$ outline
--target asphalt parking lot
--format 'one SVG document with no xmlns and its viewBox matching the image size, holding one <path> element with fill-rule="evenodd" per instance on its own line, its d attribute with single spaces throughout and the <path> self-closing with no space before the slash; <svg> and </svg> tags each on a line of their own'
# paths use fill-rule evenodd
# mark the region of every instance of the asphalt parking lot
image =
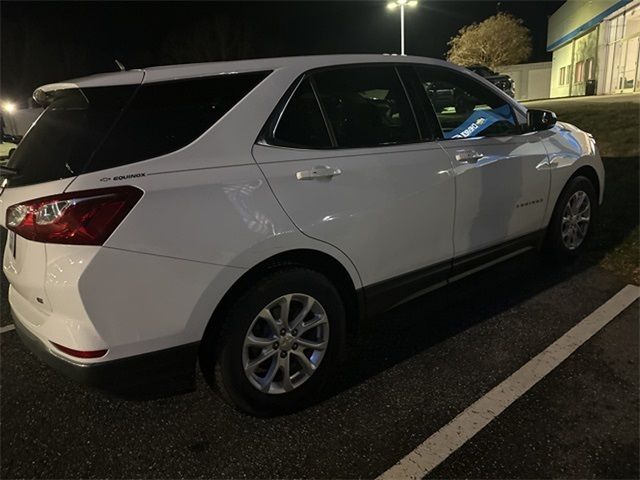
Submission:
<svg viewBox="0 0 640 480">
<path fill-rule="evenodd" d="M 383 473 L 467 407 L 506 378 L 618 292 L 627 282 L 613 273 L 585 262 L 563 268 L 551 267 L 531 252 L 395 309 L 375 324 L 377 328 L 356 341 L 341 372 L 317 405 L 297 414 L 273 419 L 257 419 L 238 413 L 219 400 L 200 380 L 196 392 L 156 400 L 130 401 L 114 399 L 84 389 L 45 367 L 23 347 L 13 330 L 1 334 L 1 478 L 197 478 L 373 478 Z M 560 477 L 583 478 L 638 478 L 639 469 L 638 304 L 637 300 L 427 476 L 432 477 L 522 478 Z M 4 278 L 2 286 L 2 326 L 10 323 Z"/>
</svg>

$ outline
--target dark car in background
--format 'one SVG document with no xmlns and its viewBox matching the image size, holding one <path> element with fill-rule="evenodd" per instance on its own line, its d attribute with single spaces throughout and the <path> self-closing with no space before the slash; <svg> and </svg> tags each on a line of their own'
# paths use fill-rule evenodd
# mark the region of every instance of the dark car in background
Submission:
<svg viewBox="0 0 640 480">
<path fill-rule="evenodd" d="M 468 69 L 481 76 L 512 97 L 515 95 L 515 83 L 510 76 L 497 73 L 485 66 L 477 65 L 467 67 Z"/>
</svg>

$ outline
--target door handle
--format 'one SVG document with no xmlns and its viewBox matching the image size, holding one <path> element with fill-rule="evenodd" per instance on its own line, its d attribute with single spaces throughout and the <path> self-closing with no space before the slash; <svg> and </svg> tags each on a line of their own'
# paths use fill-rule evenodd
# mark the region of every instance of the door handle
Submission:
<svg viewBox="0 0 640 480">
<path fill-rule="evenodd" d="M 310 180 L 320 178 L 330 178 L 334 176 L 342 174 L 342 170 L 328 166 L 316 166 L 309 170 L 300 171 L 296 173 L 296 178 L 299 180 Z"/>
<path fill-rule="evenodd" d="M 483 159 L 484 155 L 476 151 L 458 151 L 455 156 L 456 160 L 461 163 L 473 164 L 478 162 L 478 160 Z"/>
</svg>

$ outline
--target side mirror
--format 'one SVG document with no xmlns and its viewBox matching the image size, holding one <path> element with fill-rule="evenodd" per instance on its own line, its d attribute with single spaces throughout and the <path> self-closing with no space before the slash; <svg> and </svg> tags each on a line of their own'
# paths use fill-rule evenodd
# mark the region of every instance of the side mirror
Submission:
<svg viewBox="0 0 640 480">
<path fill-rule="evenodd" d="M 539 131 L 546 130 L 552 128 L 556 124 L 557 120 L 556 114 L 552 111 L 546 110 L 529 109 L 527 113 L 527 119 L 529 131 Z"/>
</svg>

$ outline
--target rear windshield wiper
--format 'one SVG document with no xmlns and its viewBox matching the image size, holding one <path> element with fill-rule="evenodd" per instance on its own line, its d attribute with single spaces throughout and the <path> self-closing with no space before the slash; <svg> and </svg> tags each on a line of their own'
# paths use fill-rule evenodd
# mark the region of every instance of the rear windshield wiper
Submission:
<svg viewBox="0 0 640 480">
<path fill-rule="evenodd" d="M 0 166 L 0 177 L 5 177 L 14 176 L 18 174 L 19 172 L 17 169 L 9 167 L 4 166 Z"/>
</svg>

